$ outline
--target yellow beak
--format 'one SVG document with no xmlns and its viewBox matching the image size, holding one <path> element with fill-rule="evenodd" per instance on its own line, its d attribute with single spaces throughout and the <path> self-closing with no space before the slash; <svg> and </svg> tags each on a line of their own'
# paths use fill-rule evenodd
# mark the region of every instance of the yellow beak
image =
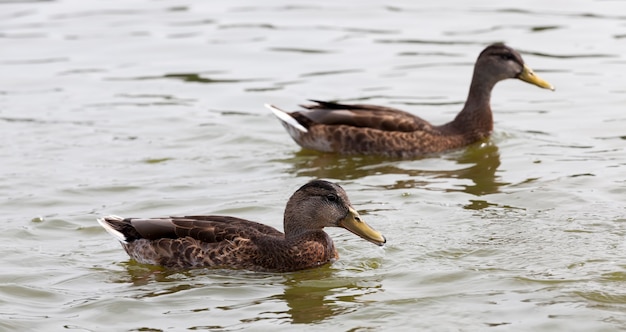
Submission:
<svg viewBox="0 0 626 332">
<path fill-rule="evenodd" d="M 542 88 L 549 89 L 553 91 L 555 90 L 554 86 L 549 83 L 538 76 L 537 76 L 531 68 L 526 65 L 525 64 L 523 70 L 518 76 L 518 78 L 523 81 L 527 82 L 540 87 Z"/>
<path fill-rule="evenodd" d="M 361 220 L 359 213 L 351 207 L 349 209 L 350 212 L 344 219 L 340 220 L 338 226 L 342 227 L 357 235 L 362 238 L 380 246 L 386 243 L 386 239 L 382 234 L 371 227 L 368 224 Z"/>
</svg>

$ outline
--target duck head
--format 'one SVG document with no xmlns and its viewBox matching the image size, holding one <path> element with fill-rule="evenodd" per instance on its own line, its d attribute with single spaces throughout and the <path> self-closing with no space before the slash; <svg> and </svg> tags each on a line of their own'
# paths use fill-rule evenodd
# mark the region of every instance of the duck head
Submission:
<svg viewBox="0 0 626 332">
<path fill-rule="evenodd" d="M 494 84 L 499 81 L 509 78 L 516 78 L 539 87 L 547 89 L 554 90 L 554 86 L 541 78 L 526 64 L 518 52 L 502 43 L 496 43 L 489 46 L 483 50 L 476 61 L 475 70 L 475 74 L 480 74 L 483 80 L 490 81 Z"/>
<path fill-rule="evenodd" d="M 362 238 L 380 246 L 386 242 L 385 237 L 362 220 L 359 214 L 352 206 L 345 191 L 337 184 L 321 180 L 313 180 L 297 190 L 288 201 L 285 212 L 284 223 L 285 237 L 289 238 L 311 230 L 320 230 L 325 227 L 342 227 Z"/>
</svg>

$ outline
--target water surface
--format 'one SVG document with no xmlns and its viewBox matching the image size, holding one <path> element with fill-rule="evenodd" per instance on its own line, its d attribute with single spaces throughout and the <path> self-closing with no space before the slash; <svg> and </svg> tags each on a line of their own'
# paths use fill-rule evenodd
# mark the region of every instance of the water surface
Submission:
<svg viewBox="0 0 626 332">
<path fill-rule="evenodd" d="M 298 4 L 286 1 L 106 1 L 69 0 L 63 1 L 0 1 L 0 185 L 2 269 L 0 273 L 0 331 L 78 331 L 290 330 L 301 327 L 311 330 L 361 331 L 404 328 L 443 331 L 614 331 L 626 328 L 625 193 L 626 87 L 624 50 L 626 46 L 626 8 L 622 1 L 531 1 L 499 4 L 492 1 L 416 3 L 412 1 L 326 1 Z M 329 229 L 342 258 L 331 266 L 296 273 L 270 274 L 222 270 L 169 271 L 134 263 L 94 219 L 105 214 L 146 217 L 173 214 L 227 214 L 256 220 L 281 228 L 285 201 L 299 186 L 316 177 L 341 183 L 364 218 L 387 236 L 388 244 L 381 249 L 340 229 Z M 269 102 L 291 110 L 309 98 L 381 104 L 401 108 L 441 125 L 453 118 L 465 100 L 474 61 L 485 45 L 501 40 L 519 50 L 531 68 L 558 88 L 554 93 L 512 79 L 498 84 L 492 95 L 496 131 L 491 139 L 461 150 L 415 160 L 394 160 L 372 157 L 344 157 L 301 150 L 262 104 Z"/>
</svg>

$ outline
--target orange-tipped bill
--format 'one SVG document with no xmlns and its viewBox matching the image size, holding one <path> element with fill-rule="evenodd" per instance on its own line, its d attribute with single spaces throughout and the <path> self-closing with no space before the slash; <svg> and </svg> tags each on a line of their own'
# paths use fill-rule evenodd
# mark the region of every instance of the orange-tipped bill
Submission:
<svg viewBox="0 0 626 332">
<path fill-rule="evenodd" d="M 371 227 L 368 224 L 361 220 L 360 216 L 357 211 L 352 208 L 349 209 L 350 212 L 344 219 L 340 220 L 338 226 L 342 227 L 357 235 L 362 238 L 380 246 L 384 245 L 386 241 L 385 237 L 382 234 Z"/>
<path fill-rule="evenodd" d="M 553 91 L 555 90 L 554 86 L 536 75 L 532 69 L 526 65 L 525 64 L 523 70 L 518 76 L 518 78 L 523 81 L 527 82 L 540 87 L 542 88 L 549 89 Z"/>
</svg>

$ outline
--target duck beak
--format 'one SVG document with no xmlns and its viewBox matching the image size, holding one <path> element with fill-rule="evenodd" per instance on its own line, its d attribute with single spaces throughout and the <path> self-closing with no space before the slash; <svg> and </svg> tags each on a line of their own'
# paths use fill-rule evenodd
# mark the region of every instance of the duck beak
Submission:
<svg viewBox="0 0 626 332">
<path fill-rule="evenodd" d="M 342 227 L 357 235 L 362 238 L 380 246 L 386 243 L 385 237 L 379 232 L 369 226 L 368 224 L 361 220 L 359 213 L 351 207 L 349 209 L 349 214 L 344 218 L 339 221 L 338 226 Z"/>
<path fill-rule="evenodd" d="M 538 76 L 537 76 L 531 68 L 524 64 L 523 71 L 518 75 L 517 79 L 518 78 L 521 80 L 532 84 L 538 86 L 542 88 L 549 89 L 553 91 L 555 90 L 554 86 L 549 83 Z"/>
</svg>

